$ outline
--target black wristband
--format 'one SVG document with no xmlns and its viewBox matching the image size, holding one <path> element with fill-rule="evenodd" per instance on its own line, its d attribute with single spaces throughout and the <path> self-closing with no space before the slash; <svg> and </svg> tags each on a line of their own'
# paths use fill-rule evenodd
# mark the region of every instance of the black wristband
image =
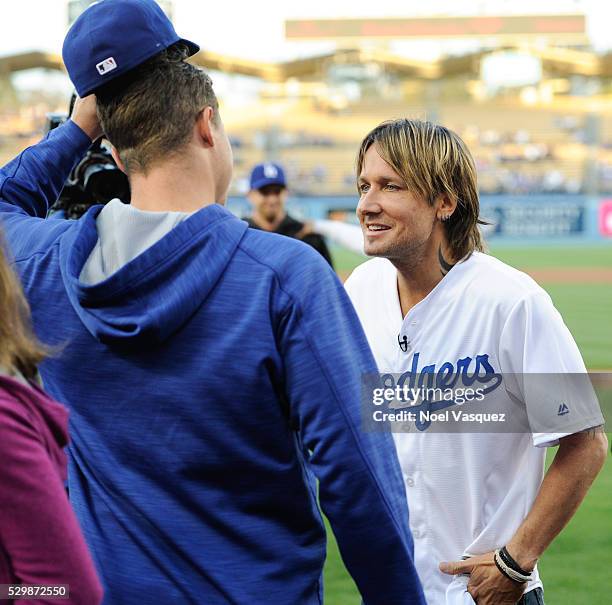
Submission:
<svg viewBox="0 0 612 605">
<path fill-rule="evenodd" d="M 494 556 L 494 562 L 501 574 L 515 583 L 520 584 L 524 582 L 520 582 L 506 573 L 506 572 L 499 564 L 497 558 L 497 556 Z"/>
<path fill-rule="evenodd" d="M 523 570 L 520 566 L 512 557 L 507 550 L 506 546 L 504 546 L 499 550 L 499 554 L 503 562 L 514 571 L 522 575 L 527 576 L 531 575 L 532 572 Z"/>
</svg>

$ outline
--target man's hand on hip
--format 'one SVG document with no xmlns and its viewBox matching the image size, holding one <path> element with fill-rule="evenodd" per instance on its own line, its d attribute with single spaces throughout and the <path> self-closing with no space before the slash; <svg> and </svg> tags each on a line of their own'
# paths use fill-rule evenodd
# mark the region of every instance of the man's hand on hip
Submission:
<svg viewBox="0 0 612 605">
<path fill-rule="evenodd" d="M 494 561 L 494 553 L 490 552 L 461 561 L 440 563 L 440 571 L 450 575 L 468 574 L 470 578 L 467 587 L 469 593 L 478 605 L 515 605 L 522 597 L 525 585 L 513 581 L 503 575 L 498 569 Z"/>
<path fill-rule="evenodd" d="M 94 93 L 83 98 L 78 97 L 75 103 L 71 116 L 71 120 L 85 132 L 93 142 L 103 134 L 96 110 L 96 98 Z"/>
</svg>

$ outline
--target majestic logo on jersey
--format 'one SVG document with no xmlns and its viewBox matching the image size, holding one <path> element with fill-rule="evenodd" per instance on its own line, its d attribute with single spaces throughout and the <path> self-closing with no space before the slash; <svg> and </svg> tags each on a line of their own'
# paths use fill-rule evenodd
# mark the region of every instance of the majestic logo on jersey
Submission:
<svg viewBox="0 0 612 605">
<path fill-rule="evenodd" d="M 490 361 L 488 354 L 479 354 L 474 357 L 467 356 L 459 359 L 455 362 L 445 361 L 438 366 L 434 364 L 426 365 L 419 369 L 420 352 L 416 352 L 413 356 L 410 370 L 400 375 L 395 382 L 393 375 L 389 374 L 382 375 L 383 384 L 387 384 L 390 379 L 402 388 L 406 385 L 411 392 L 419 392 L 424 393 L 438 390 L 447 391 L 455 389 L 479 388 L 483 395 L 492 392 L 502 384 L 502 375 L 495 370 Z M 461 403 L 451 398 L 439 400 L 422 397 L 420 403 L 415 401 L 410 409 L 420 417 L 420 411 L 433 413 Z M 431 425 L 430 421 L 417 420 L 415 426 L 420 432 L 425 430 Z M 402 343 L 397 337 L 401 348 Z"/>
<path fill-rule="evenodd" d="M 570 411 L 568 407 L 565 403 L 562 403 L 559 407 L 558 412 L 558 416 L 562 416 L 568 414 Z"/>
</svg>

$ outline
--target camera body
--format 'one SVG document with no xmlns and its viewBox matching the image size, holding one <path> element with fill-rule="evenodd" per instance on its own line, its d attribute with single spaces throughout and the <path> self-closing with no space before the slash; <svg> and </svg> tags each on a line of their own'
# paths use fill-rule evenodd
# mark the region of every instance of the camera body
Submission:
<svg viewBox="0 0 612 605">
<path fill-rule="evenodd" d="M 92 205 L 105 204 L 116 197 L 125 203 L 130 203 L 130 190 L 128 178 L 117 166 L 111 154 L 108 142 L 103 139 L 98 139 L 87 152 L 80 162 L 74 167 L 65 183 L 57 201 L 51 206 L 50 217 L 55 215 L 70 219 L 79 219 Z M 50 113 L 47 117 L 45 132 L 47 133 L 65 122 L 68 118 L 68 114 Z"/>
</svg>

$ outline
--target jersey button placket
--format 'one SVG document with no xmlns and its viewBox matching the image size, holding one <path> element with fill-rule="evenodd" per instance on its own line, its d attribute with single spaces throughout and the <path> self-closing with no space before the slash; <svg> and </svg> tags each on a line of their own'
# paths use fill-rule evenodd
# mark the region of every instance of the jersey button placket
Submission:
<svg viewBox="0 0 612 605">
<path fill-rule="evenodd" d="M 427 516 L 427 512 L 423 507 L 423 501 L 422 486 L 419 482 L 419 471 L 416 467 L 403 473 L 403 477 L 405 482 L 408 496 L 410 510 L 411 530 L 415 540 L 421 540 L 426 537 L 428 528 Z"/>
</svg>

